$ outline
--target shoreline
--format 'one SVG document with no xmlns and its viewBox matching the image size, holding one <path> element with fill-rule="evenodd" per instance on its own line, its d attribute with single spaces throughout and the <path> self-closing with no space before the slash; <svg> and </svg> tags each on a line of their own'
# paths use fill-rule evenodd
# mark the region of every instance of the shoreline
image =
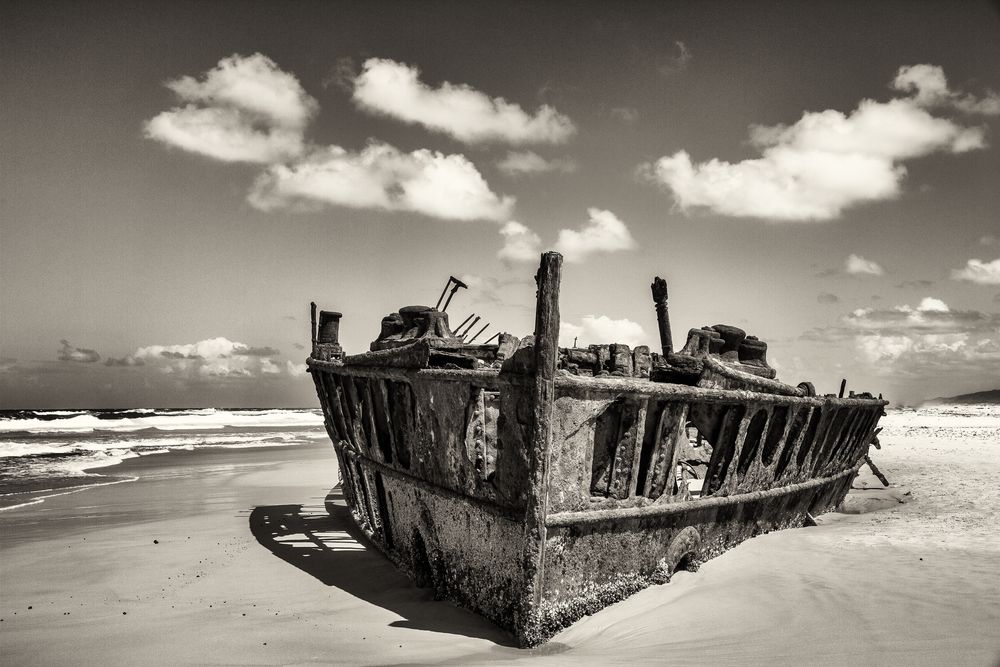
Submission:
<svg viewBox="0 0 1000 667">
<path fill-rule="evenodd" d="M 0 493 L 0 513 L 41 503 L 47 498 L 84 491 L 91 488 L 136 481 L 137 477 L 120 474 L 119 470 L 127 470 L 130 461 L 156 456 L 173 455 L 214 450 L 232 450 L 283 449 L 314 446 L 314 442 L 298 443 L 287 444 L 245 445 L 204 445 L 194 448 L 168 448 L 146 451 L 141 453 L 133 452 L 102 464 L 80 469 L 80 475 L 75 476 L 71 475 L 8 480 L 4 483 L 10 487 L 25 486 L 24 490 L 6 490 Z"/>
</svg>

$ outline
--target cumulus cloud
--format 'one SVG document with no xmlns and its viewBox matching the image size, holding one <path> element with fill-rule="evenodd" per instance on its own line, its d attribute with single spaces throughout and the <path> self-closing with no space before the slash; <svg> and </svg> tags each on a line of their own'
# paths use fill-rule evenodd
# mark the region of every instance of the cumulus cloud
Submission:
<svg viewBox="0 0 1000 667">
<path fill-rule="evenodd" d="M 284 208 L 314 210 L 326 205 L 413 212 L 444 219 L 467 220 L 483 219 L 500 220 L 507 218 L 514 204 L 514 198 L 495 194 L 475 166 L 461 154 L 445 154 L 425 149 L 404 153 L 387 144 L 372 142 L 360 152 L 352 152 L 336 146 L 316 150 L 295 163 L 273 165 L 257 178 L 248 197 L 250 204 L 264 212 Z"/>
<path fill-rule="evenodd" d="M 1000 258 L 987 262 L 976 259 L 969 259 L 965 267 L 961 269 L 953 269 L 950 277 L 954 280 L 966 281 L 984 285 L 996 285 L 1000 284 Z"/>
<path fill-rule="evenodd" d="M 101 357 L 95 350 L 91 349 L 73 347 L 67 340 L 63 339 L 60 342 L 62 346 L 58 353 L 58 360 L 63 361 L 82 363 L 94 363 L 100 361 Z"/>
<path fill-rule="evenodd" d="M 145 124 L 145 135 L 164 144 L 227 162 L 243 162 L 268 165 L 253 183 L 246 200 L 258 210 L 316 211 L 328 206 L 413 212 L 437 218 L 463 220 L 485 219 L 501 221 L 508 218 L 515 199 L 494 194 L 476 167 L 465 156 L 420 149 L 406 154 L 387 144 L 374 141 L 358 152 L 335 146 L 319 147 L 305 143 L 304 131 L 318 110 L 317 102 L 306 93 L 295 76 L 282 70 L 269 58 L 259 53 L 249 56 L 232 55 L 198 78 L 185 76 L 166 84 L 185 104 L 159 114 Z M 500 105 L 496 113 L 505 118 L 511 110 Z M 568 162 L 553 161 L 552 168 L 567 168 Z"/>
<path fill-rule="evenodd" d="M 144 127 L 145 135 L 166 145 L 222 161 L 268 164 L 298 156 L 304 150 L 303 131 L 318 109 L 316 101 L 305 92 L 296 77 L 280 69 L 273 60 L 259 53 L 249 56 L 234 55 L 219 61 L 218 65 L 198 78 L 186 76 L 166 83 L 183 104 L 161 113 L 146 122 Z"/>
<path fill-rule="evenodd" d="M 943 68 L 927 64 L 900 67 L 892 85 L 893 89 L 912 94 L 914 100 L 923 107 L 950 107 L 965 113 L 987 115 L 1000 115 L 1000 94 L 989 90 L 983 98 L 949 89 Z"/>
<path fill-rule="evenodd" d="M 854 334 L 854 343 L 865 359 L 875 364 L 882 370 L 892 370 L 913 375 L 939 373 L 1000 371 L 1000 314 L 984 314 L 977 311 L 954 311 L 938 298 L 926 297 L 915 307 L 904 305 L 888 310 L 859 309 L 844 318 L 844 322 Z"/>
<path fill-rule="evenodd" d="M 251 346 L 222 337 L 218 337 L 187 344 L 165 345 L 152 345 L 138 348 L 134 353 L 111 365 L 149 366 L 163 373 L 187 380 L 201 380 L 227 378 L 251 378 L 284 374 L 294 375 L 299 366 L 289 363 L 281 365 L 272 358 L 279 353 L 273 348 Z"/>
<path fill-rule="evenodd" d="M 533 114 L 527 113 L 518 105 L 497 97 L 491 97 L 465 84 L 442 83 L 440 87 L 433 88 L 420 81 L 420 71 L 415 67 L 387 59 L 370 58 L 363 64 L 361 73 L 354 79 L 353 101 L 361 109 L 412 124 L 418 124 L 430 130 L 447 134 L 462 142 L 475 143 L 497 141 L 515 144 L 565 142 L 576 130 L 572 120 L 549 105 L 543 105 Z"/>
<path fill-rule="evenodd" d="M 307 368 L 306 364 L 296 364 L 290 361 L 286 361 L 285 368 L 285 372 L 290 376 L 295 377 L 304 376 L 307 372 Z"/>
<path fill-rule="evenodd" d="M 588 209 L 589 221 L 576 230 L 570 229 L 561 229 L 554 245 L 554 250 L 561 253 L 568 263 L 581 263 L 593 254 L 609 253 L 632 249 L 637 246 L 626 225 L 613 212 L 592 207 Z M 510 262 L 537 262 L 541 246 L 541 238 L 528 227 L 518 222 L 512 221 L 507 223 L 499 230 L 504 239 L 504 245 L 498 253 L 500 259 Z"/>
<path fill-rule="evenodd" d="M 807 112 L 793 125 L 751 126 L 750 142 L 762 156 L 733 163 L 715 158 L 696 164 L 684 149 L 639 168 L 641 175 L 669 189 L 681 210 L 704 209 L 724 216 L 760 218 L 775 221 L 823 221 L 838 218 L 846 208 L 863 203 L 898 198 L 906 171 L 904 161 L 938 152 L 961 153 L 986 147 L 984 128 L 964 126 L 952 120 L 930 115 L 921 87 L 916 86 L 911 96 L 881 102 L 865 99 L 849 114 L 834 110 Z"/>
<path fill-rule="evenodd" d="M 622 343 L 633 347 L 644 343 L 646 336 L 642 327 L 637 323 L 628 319 L 612 319 L 605 315 L 597 316 L 589 315 L 582 318 L 579 325 L 568 322 L 560 322 L 560 333 L 559 344 L 564 347 L 572 347 L 575 339 L 577 346 L 584 346 L 592 344 Z"/>
<path fill-rule="evenodd" d="M 591 255 L 597 253 L 609 253 L 632 249 L 637 246 L 626 225 L 611 211 L 594 208 L 588 208 L 589 221 L 578 230 L 564 229 L 560 230 L 555 246 L 555 250 L 563 254 L 567 262 L 581 262 Z"/>
<path fill-rule="evenodd" d="M 557 158 L 549 160 L 531 151 L 510 151 L 502 160 L 497 163 L 497 167 L 507 175 L 516 176 L 536 174 L 550 172 L 571 173 L 576 171 L 578 165 L 570 158 Z"/>
<path fill-rule="evenodd" d="M 824 342 L 845 341 L 851 344 L 874 373 L 899 378 L 922 377 L 939 381 L 948 377 L 997 377 L 1000 372 L 1000 313 L 954 310 L 939 298 L 924 297 L 915 307 L 905 304 L 883 309 L 867 308 L 856 309 L 842 318 L 840 326 L 815 329 L 803 335 L 803 339 Z"/>
<path fill-rule="evenodd" d="M 521 223 L 514 221 L 509 221 L 500 228 L 500 233 L 503 238 L 503 245 L 496 255 L 499 259 L 509 262 L 535 262 L 539 260 L 541 244 L 541 238 L 529 228 Z"/>
<path fill-rule="evenodd" d="M 879 276 L 884 274 L 884 269 L 877 263 L 855 254 L 851 254 L 845 261 L 844 270 L 847 274 L 854 275 L 875 275 Z"/>
</svg>

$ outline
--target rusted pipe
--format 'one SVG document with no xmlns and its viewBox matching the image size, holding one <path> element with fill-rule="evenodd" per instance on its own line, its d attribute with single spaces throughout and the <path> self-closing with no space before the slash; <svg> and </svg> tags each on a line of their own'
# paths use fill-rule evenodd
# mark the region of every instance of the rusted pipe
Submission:
<svg viewBox="0 0 1000 667">
<path fill-rule="evenodd" d="M 488 323 L 482 327 L 468 342 L 469 345 L 484 332 L 490 325 L 490 323 Z"/>
<path fill-rule="evenodd" d="M 454 331 L 456 332 L 460 331 L 475 315 L 475 313 L 472 313 L 460 324 L 456 327 Z M 458 335 L 457 333 L 455 334 Z"/>
<path fill-rule="evenodd" d="M 445 296 L 449 287 L 452 283 L 453 278 L 449 277 L 435 306 L 436 309 L 440 309 L 441 303 Z"/>
<path fill-rule="evenodd" d="M 461 332 L 456 334 L 457 337 L 462 338 L 467 335 L 476 324 L 480 321 L 481 317 L 476 315 L 475 317 L 465 330 Z"/>
<path fill-rule="evenodd" d="M 448 306 L 453 297 L 459 288 L 466 288 L 468 287 L 465 283 L 458 279 L 453 276 L 451 276 L 449 280 L 453 282 L 453 286 L 441 310 L 442 312 L 446 312 Z"/>
</svg>

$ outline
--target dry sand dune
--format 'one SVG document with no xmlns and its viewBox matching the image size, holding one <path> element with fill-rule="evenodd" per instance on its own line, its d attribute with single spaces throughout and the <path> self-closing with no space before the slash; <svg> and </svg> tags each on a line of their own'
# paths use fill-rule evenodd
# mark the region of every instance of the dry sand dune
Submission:
<svg viewBox="0 0 1000 667">
<path fill-rule="evenodd" d="M 917 416 L 893 414 L 886 420 L 885 447 L 875 458 L 906 500 L 875 513 L 826 515 L 819 526 L 760 536 L 705 564 L 697 574 L 680 573 L 669 585 L 653 587 L 573 625 L 544 646 L 530 651 L 514 649 L 505 635 L 483 619 L 412 587 L 384 558 L 359 544 L 343 510 L 330 517 L 321 507 L 336 470 L 331 448 L 322 446 L 164 455 L 130 460 L 115 471 L 140 477 L 139 481 L 54 497 L 39 505 L 0 513 L 0 661 L 13 665 L 90 664 L 499 664 L 527 662 L 546 664 L 997 664 L 1000 657 L 1000 496 L 996 482 L 1000 461 L 996 421 L 985 420 L 982 432 L 956 427 L 913 428 Z"/>
</svg>

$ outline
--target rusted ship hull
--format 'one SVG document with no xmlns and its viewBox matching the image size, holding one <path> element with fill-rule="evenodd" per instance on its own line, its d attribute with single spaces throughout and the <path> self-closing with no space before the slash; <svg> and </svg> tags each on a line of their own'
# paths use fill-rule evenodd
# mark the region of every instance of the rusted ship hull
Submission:
<svg viewBox="0 0 1000 667">
<path fill-rule="evenodd" d="M 499 360 L 485 356 L 486 368 L 428 368 L 432 344 L 422 354 L 406 345 L 342 359 L 335 341 L 317 342 L 309 364 L 340 465 L 344 494 L 356 523 L 418 586 L 432 586 L 437 597 L 458 602 L 511 631 L 522 647 L 540 643 L 568 624 L 653 583 L 664 583 L 677 568 L 691 568 L 756 534 L 802 524 L 807 516 L 827 511 L 843 500 L 871 439 L 885 402 L 867 398 L 814 397 L 797 390 L 765 392 L 713 387 L 732 385 L 743 371 L 713 373 L 716 363 L 706 356 L 702 387 L 649 380 L 641 376 L 590 377 L 566 370 L 567 360 L 586 358 L 557 348 L 559 257 L 551 253 L 542 258 L 534 340 Z M 633 373 L 641 373 L 642 353 L 638 350 L 628 363 Z"/>
</svg>

